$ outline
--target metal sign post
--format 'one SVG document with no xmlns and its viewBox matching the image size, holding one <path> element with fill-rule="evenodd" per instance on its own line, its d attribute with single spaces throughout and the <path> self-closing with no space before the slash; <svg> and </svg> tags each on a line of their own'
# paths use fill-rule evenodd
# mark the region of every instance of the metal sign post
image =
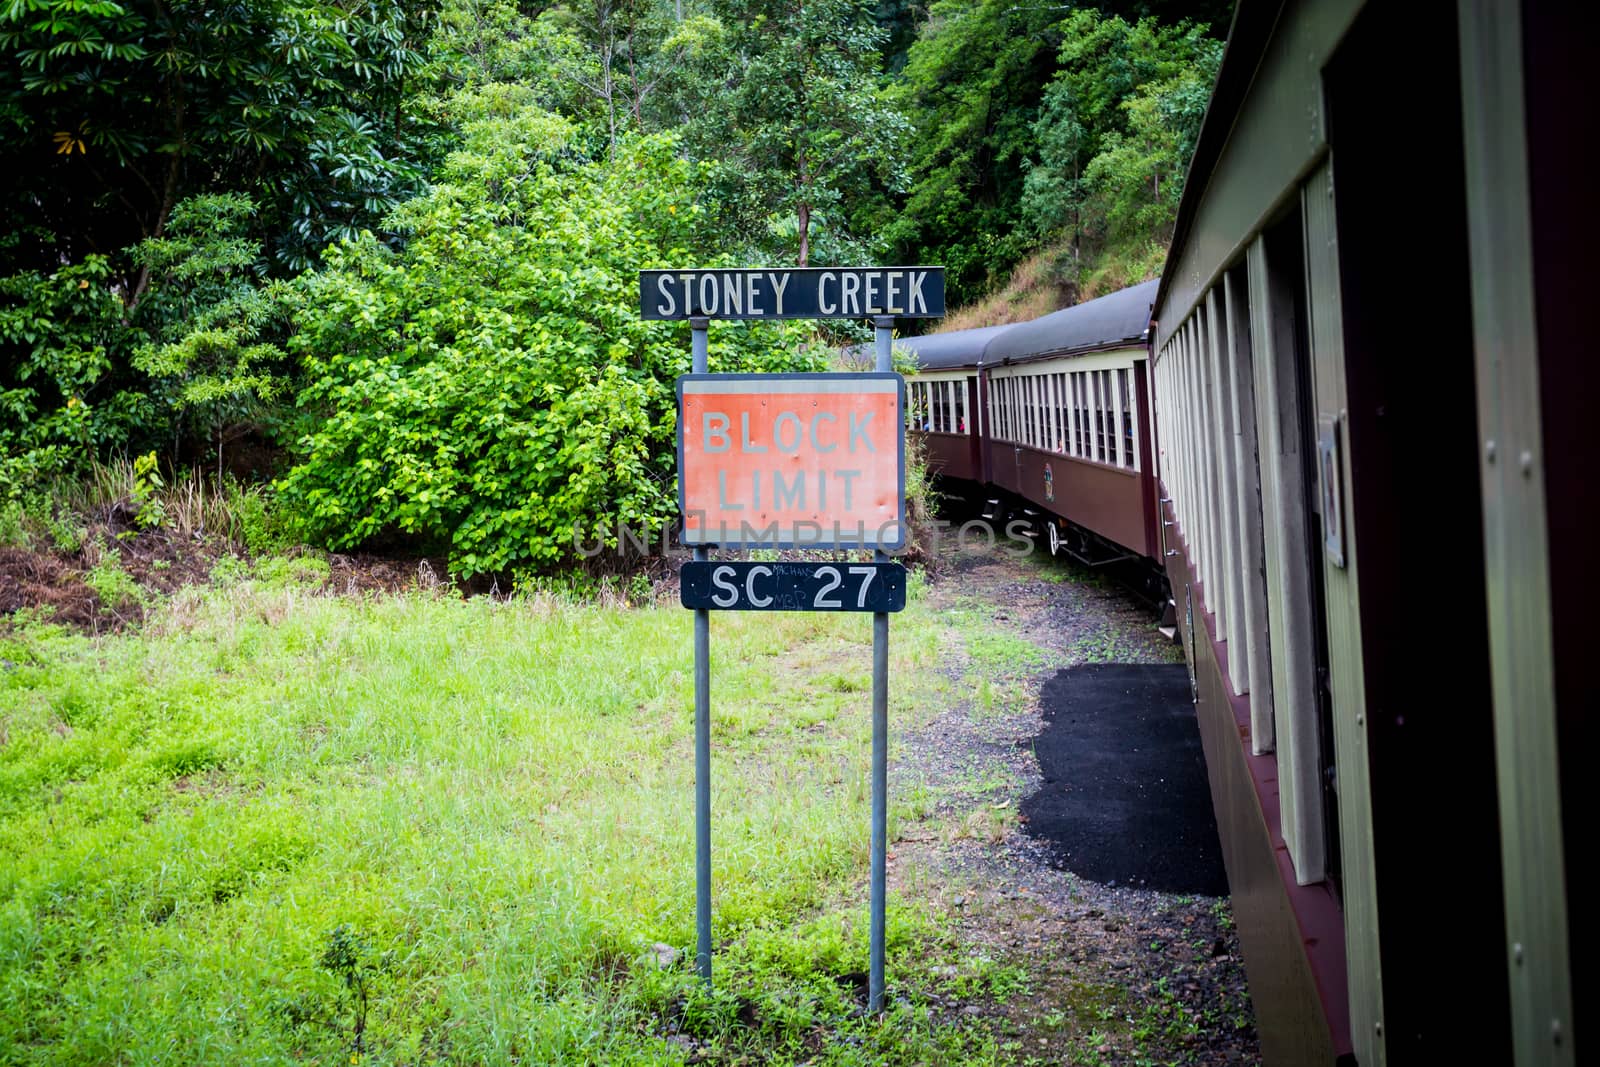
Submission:
<svg viewBox="0 0 1600 1067">
<path fill-rule="evenodd" d="M 886 900 L 886 849 L 887 759 L 888 613 L 876 612 L 873 619 L 873 689 L 871 777 L 870 888 L 869 1011 L 881 1012 L 884 993 Z M 888 373 L 892 368 L 892 316 L 875 317 L 875 370 Z M 880 562 L 888 558 L 880 548 L 875 555 Z"/>
<path fill-rule="evenodd" d="M 694 629 L 696 796 L 696 885 L 697 971 L 709 987 L 711 979 L 712 936 L 711 931 L 711 866 L 709 656 L 709 610 L 702 608 L 695 611 Z M 692 343 L 692 373 L 707 373 L 709 318 L 697 317 L 690 320 Z M 707 548 L 702 545 L 694 548 L 695 561 L 705 561 L 708 555 Z"/>
<path fill-rule="evenodd" d="M 746 269 L 726 271 L 640 271 L 641 317 L 690 320 L 693 371 L 679 379 L 678 457 L 682 542 L 694 546 L 694 561 L 682 568 L 681 603 L 694 610 L 697 973 L 710 985 L 712 949 L 711 920 L 709 642 L 709 610 L 841 610 L 873 613 L 873 679 L 870 848 L 869 1011 L 883 1010 L 885 985 L 888 651 L 888 615 L 905 607 L 905 571 L 886 553 L 905 544 L 904 382 L 892 372 L 891 347 L 895 317 L 937 317 L 945 311 L 942 267 L 860 269 Z M 875 372 L 868 374 L 711 375 L 706 372 L 709 318 L 858 318 L 868 314 L 875 322 Z M 710 562 L 711 546 L 874 549 L 874 564 Z"/>
</svg>

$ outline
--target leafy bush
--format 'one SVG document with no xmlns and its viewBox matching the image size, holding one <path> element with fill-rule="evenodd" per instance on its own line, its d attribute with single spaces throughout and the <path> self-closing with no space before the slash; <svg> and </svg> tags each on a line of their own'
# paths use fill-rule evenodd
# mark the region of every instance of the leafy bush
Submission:
<svg viewBox="0 0 1600 1067">
<path fill-rule="evenodd" d="M 155 420 L 154 404 L 126 374 L 127 351 L 132 334 L 123 320 L 123 305 L 112 287 L 116 275 L 105 256 L 91 256 L 50 273 L 28 271 L 0 278 L 0 499 L 14 499 L 56 476 L 82 473 L 94 456 L 124 447 L 134 434 Z"/>
<path fill-rule="evenodd" d="M 150 273 L 153 289 L 138 310 L 151 338 L 134 352 L 134 365 L 149 375 L 174 414 L 187 419 L 192 429 L 216 444 L 219 472 L 224 432 L 233 425 L 258 423 L 269 416 L 269 405 L 287 390 L 281 371 L 284 353 L 267 337 L 282 312 L 273 287 L 260 283 L 265 266 L 259 241 L 247 235 L 256 206 L 248 196 L 214 193 L 191 198 L 175 206 L 164 237 L 145 239 L 137 249 L 138 258 Z"/>
<path fill-rule="evenodd" d="M 668 136 L 629 138 L 605 161 L 585 156 L 569 123 L 538 108 L 527 90 L 492 84 L 464 94 L 454 102 L 465 144 L 446 164 L 435 189 L 399 209 L 389 222 L 409 238 L 398 253 L 369 236 L 330 249 L 325 270 L 303 277 L 295 294 L 290 349 L 304 360 L 305 383 L 297 401 L 306 420 L 297 462 L 278 486 L 308 539 L 342 549 L 395 530 L 451 552 L 451 571 L 462 575 L 550 567 L 574 555 L 574 529 L 655 528 L 675 512 L 673 381 L 689 364 L 689 334 L 681 324 L 640 322 L 636 271 L 700 259 L 687 250 L 704 246 L 694 167 L 678 157 Z M 806 332 L 789 324 L 719 328 L 712 356 L 717 369 L 801 370 L 820 365 L 801 345 Z"/>
</svg>

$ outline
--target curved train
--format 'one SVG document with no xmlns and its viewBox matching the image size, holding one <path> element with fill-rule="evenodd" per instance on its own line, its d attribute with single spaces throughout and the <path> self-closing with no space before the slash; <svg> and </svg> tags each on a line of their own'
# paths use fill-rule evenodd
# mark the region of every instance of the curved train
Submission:
<svg viewBox="0 0 1600 1067">
<path fill-rule="evenodd" d="M 908 339 L 920 364 L 907 404 L 934 471 L 977 487 L 992 508 L 1034 511 L 1049 545 L 1093 564 L 1131 556 L 1164 576 L 1170 623 L 1187 655 L 1235 914 L 1267 1063 L 1573 1065 L 1591 976 L 1579 963 L 1594 919 L 1573 892 L 1581 779 L 1591 764 L 1590 721 L 1600 695 L 1584 660 L 1590 436 L 1586 288 L 1595 234 L 1580 157 L 1594 109 L 1574 108 L 1588 26 L 1581 6 L 1492 0 L 1396 5 L 1241 1 L 1192 164 L 1163 278 L 1028 323 Z"/>
<path fill-rule="evenodd" d="M 990 510 L 1028 513 L 1052 552 L 1065 552 L 1089 564 L 1157 555 L 1157 497 L 1151 453 L 1147 333 L 1157 283 L 1149 282 L 1026 323 L 930 335 L 900 342 L 915 350 L 920 370 L 908 386 L 907 403 L 914 429 L 919 426 L 931 472 L 993 488 Z"/>
</svg>

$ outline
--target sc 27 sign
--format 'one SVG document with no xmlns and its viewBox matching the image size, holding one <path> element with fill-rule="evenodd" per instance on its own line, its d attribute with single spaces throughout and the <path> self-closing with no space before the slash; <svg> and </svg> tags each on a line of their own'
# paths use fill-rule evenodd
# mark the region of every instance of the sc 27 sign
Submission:
<svg viewBox="0 0 1600 1067">
<path fill-rule="evenodd" d="M 899 612 L 905 607 L 906 583 L 904 567 L 896 563 L 732 562 L 697 561 L 684 564 L 680 573 L 680 601 L 685 608 L 716 610 L 758 610 Z"/>
</svg>

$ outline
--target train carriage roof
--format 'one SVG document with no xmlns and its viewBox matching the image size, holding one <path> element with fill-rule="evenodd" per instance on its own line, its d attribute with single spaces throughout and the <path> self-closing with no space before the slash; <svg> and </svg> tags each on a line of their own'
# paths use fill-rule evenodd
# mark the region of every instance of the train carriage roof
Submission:
<svg viewBox="0 0 1600 1067">
<path fill-rule="evenodd" d="M 1143 343 L 1149 326 L 1151 310 L 1159 285 L 1159 278 L 1014 326 L 995 337 L 983 353 L 983 361 L 987 366 L 1039 357 Z"/>
<path fill-rule="evenodd" d="M 898 339 L 895 343 L 914 350 L 920 369 L 935 370 L 975 366 L 983 359 L 985 349 L 994 338 L 1016 326 L 1009 324 L 977 328 Z"/>
<path fill-rule="evenodd" d="M 895 342 L 914 350 L 921 370 L 940 370 L 993 365 L 1035 358 L 1143 344 L 1159 280 L 1152 280 L 1027 322 L 940 333 L 902 339 Z"/>
</svg>

